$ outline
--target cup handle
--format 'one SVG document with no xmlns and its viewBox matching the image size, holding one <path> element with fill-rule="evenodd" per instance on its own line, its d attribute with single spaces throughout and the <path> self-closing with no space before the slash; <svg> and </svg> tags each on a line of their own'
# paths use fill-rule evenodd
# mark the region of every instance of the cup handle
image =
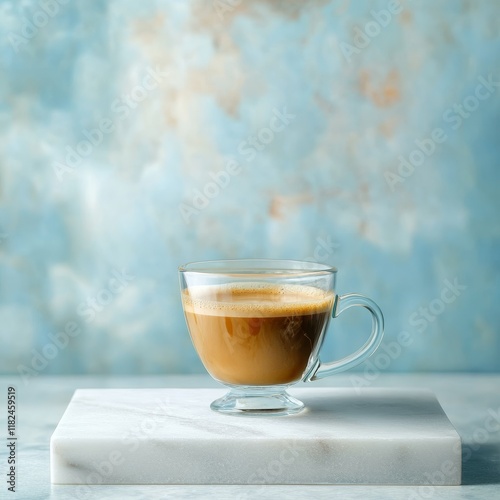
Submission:
<svg viewBox="0 0 500 500">
<path fill-rule="evenodd" d="M 384 333 L 384 318 L 382 312 L 376 303 L 368 298 L 358 294 L 347 294 L 342 296 L 337 296 L 332 311 L 332 318 L 337 318 L 341 313 L 350 308 L 360 306 L 365 308 L 372 314 L 372 331 L 370 336 L 366 343 L 359 349 L 353 353 L 339 360 L 326 363 L 320 361 L 319 356 L 311 369 L 303 380 L 306 382 L 316 380 L 350 369 L 359 364 L 372 355 L 380 344 Z"/>
</svg>

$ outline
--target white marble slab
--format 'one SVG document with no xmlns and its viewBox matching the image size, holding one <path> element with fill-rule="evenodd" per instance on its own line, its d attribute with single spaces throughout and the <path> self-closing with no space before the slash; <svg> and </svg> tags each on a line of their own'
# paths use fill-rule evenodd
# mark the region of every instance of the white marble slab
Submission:
<svg viewBox="0 0 500 500">
<path fill-rule="evenodd" d="M 305 402 L 308 408 L 300 414 L 283 417 L 236 417 L 218 414 L 209 409 L 210 402 L 223 394 L 224 390 L 202 389 L 77 389 L 51 440 L 51 481 L 60 484 L 330 484 L 458 485 L 461 481 L 461 445 L 460 438 L 431 391 L 415 389 L 368 388 L 356 391 L 350 388 L 290 389 L 291 394 Z"/>
</svg>

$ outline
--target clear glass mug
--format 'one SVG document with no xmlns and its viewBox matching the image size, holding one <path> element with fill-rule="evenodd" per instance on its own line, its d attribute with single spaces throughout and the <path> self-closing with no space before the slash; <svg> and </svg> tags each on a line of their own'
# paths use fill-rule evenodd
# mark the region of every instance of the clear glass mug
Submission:
<svg viewBox="0 0 500 500">
<path fill-rule="evenodd" d="M 354 367 L 374 353 L 383 338 L 384 320 L 380 308 L 370 299 L 357 294 L 336 295 L 336 269 L 322 264 L 288 260 L 244 259 L 235 260 L 196 262 L 179 267 L 182 304 L 189 332 L 194 346 L 207 371 L 214 379 L 230 388 L 228 394 L 210 404 L 213 410 L 236 415 L 286 415 L 300 412 L 304 407 L 303 403 L 287 394 L 286 388 L 300 381 L 313 381 Z M 365 344 L 355 352 L 337 361 L 322 362 L 319 356 L 330 318 L 337 318 L 343 311 L 355 306 L 365 307 L 372 315 L 372 332 Z"/>
</svg>

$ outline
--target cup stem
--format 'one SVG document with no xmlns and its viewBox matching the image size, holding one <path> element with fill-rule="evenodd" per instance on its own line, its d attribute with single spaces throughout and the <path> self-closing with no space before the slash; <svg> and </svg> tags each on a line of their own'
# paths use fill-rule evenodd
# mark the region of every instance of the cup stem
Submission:
<svg viewBox="0 0 500 500">
<path fill-rule="evenodd" d="M 250 386 L 241 386 L 237 388 L 231 387 L 230 391 L 220 398 L 212 402 L 210 406 L 212 410 L 226 414 L 241 416 L 277 416 L 296 414 L 304 409 L 304 403 L 289 395 L 286 391 L 287 386 L 256 387 Z"/>
</svg>

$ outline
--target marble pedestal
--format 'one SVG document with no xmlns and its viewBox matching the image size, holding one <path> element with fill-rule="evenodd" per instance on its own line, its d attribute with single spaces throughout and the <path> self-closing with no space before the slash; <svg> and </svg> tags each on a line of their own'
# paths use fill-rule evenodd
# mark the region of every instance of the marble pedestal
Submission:
<svg viewBox="0 0 500 500">
<path fill-rule="evenodd" d="M 209 410 L 209 403 L 224 393 L 224 389 L 77 389 L 51 439 L 51 481 L 58 484 L 329 484 L 458 485 L 461 481 L 461 440 L 431 391 L 414 389 L 348 388 L 290 389 L 290 394 L 303 401 L 308 409 L 296 415 L 281 417 L 237 417 L 219 414 Z"/>
</svg>

